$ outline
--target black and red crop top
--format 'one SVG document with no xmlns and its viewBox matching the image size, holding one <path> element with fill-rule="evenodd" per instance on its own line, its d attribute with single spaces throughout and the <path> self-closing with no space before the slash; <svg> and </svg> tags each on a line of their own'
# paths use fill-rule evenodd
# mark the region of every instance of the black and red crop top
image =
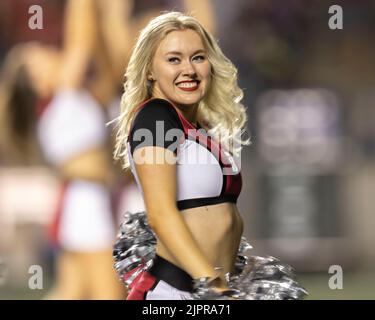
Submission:
<svg viewBox="0 0 375 320">
<path fill-rule="evenodd" d="M 242 187 L 242 178 L 238 167 L 228 152 L 224 152 L 219 144 L 200 127 L 196 128 L 184 117 L 180 110 L 167 100 L 155 98 L 146 101 L 139 106 L 133 121 L 127 143 L 130 167 L 140 190 L 142 191 L 133 161 L 133 154 L 136 149 L 147 146 L 159 146 L 173 151 L 177 157 L 177 206 L 179 210 L 227 202 L 236 203 Z"/>
</svg>

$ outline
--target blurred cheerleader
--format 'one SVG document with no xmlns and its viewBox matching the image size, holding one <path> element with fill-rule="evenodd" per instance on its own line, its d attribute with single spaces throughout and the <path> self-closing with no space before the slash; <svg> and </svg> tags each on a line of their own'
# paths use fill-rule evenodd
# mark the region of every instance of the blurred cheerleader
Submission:
<svg viewBox="0 0 375 320">
<path fill-rule="evenodd" d="M 111 164 L 108 133 L 105 125 L 108 120 L 105 107 L 111 96 L 111 76 L 106 64 L 97 29 L 97 13 L 94 0 L 76 0 L 66 2 L 64 41 L 62 50 L 49 46 L 34 43 L 20 44 L 10 51 L 6 60 L 2 76 L 3 82 L 3 114 L 7 115 L 8 135 L 2 142 L 3 150 L 27 150 L 28 144 L 25 136 L 36 131 L 42 155 L 63 181 L 59 204 L 51 229 L 52 236 L 60 251 L 57 257 L 56 284 L 46 299 L 120 299 L 125 297 L 125 292 L 118 280 L 112 266 L 112 247 L 115 236 L 115 225 L 110 189 L 113 182 L 113 169 Z M 37 126 L 30 124 L 33 116 L 38 118 Z M 17 143 L 18 149 L 12 145 Z"/>
</svg>

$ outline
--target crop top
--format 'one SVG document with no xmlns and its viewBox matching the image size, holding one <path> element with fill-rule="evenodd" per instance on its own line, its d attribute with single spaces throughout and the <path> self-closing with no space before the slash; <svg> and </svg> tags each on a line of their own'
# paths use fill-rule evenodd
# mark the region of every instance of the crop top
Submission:
<svg viewBox="0 0 375 320">
<path fill-rule="evenodd" d="M 236 203 L 242 187 L 242 181 L 241 174 L 235 162 L 228 152 L 224 152 L 219 144 L 202 129 L 194 127 L 173 104 L 166 100 L 157 98 L 153 98 L 144 102 L 136 109 L 136 113 L 131 126 L 127 142 L 130 168 L 141 192 L 141 186 L 134 166 L 133 153 L 138 148 L 148 146 L 159 146 L 173 151 L 177 157 L 177 208 L 180 210 L 227 202 Z"/>
<path fill-rule="evenodd" d="M 45 101 L 39 101 L 38 108 L 39 119 L 37 127 L 38 139 L 45 158 L 52 166 L 60 166 L 65 163 L 88 150 L 106 145 L 108 133 L 105 124 L 107 119 L 103 109 L 88 91 L 84 89 L 78 90 L 59 90 L 52 98 Z"/>
</svg>

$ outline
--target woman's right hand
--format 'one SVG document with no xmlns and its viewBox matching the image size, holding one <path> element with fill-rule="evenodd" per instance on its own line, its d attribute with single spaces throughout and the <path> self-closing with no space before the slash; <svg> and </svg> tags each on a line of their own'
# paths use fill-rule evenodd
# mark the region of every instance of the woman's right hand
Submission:
<svg viewBox="0 0 375 320">
<path fill-rule="evenodd" d="M 228 284 L 225 278 L 222 274 L 221 274 L 209 281 L 210 285 L 210 289 L 211 287 L 215 292 L 223 294 L 223 293 L 231 291 L 231 290 L 228 286 Z"/>
</svg>

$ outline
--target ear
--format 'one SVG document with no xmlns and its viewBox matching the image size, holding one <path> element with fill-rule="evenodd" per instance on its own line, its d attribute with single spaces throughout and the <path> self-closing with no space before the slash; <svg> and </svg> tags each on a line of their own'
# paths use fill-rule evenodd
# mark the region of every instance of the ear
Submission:
<svg viewBox="0 0 375 320">
<path fill-rule="evenodd" d="M 155 79 L 153 75 L 153 73 L 152 66 L 150 66 L 148 71 L 147 72 L 147 80 L 152 81 L 156 80 Z"/>
</svg>

